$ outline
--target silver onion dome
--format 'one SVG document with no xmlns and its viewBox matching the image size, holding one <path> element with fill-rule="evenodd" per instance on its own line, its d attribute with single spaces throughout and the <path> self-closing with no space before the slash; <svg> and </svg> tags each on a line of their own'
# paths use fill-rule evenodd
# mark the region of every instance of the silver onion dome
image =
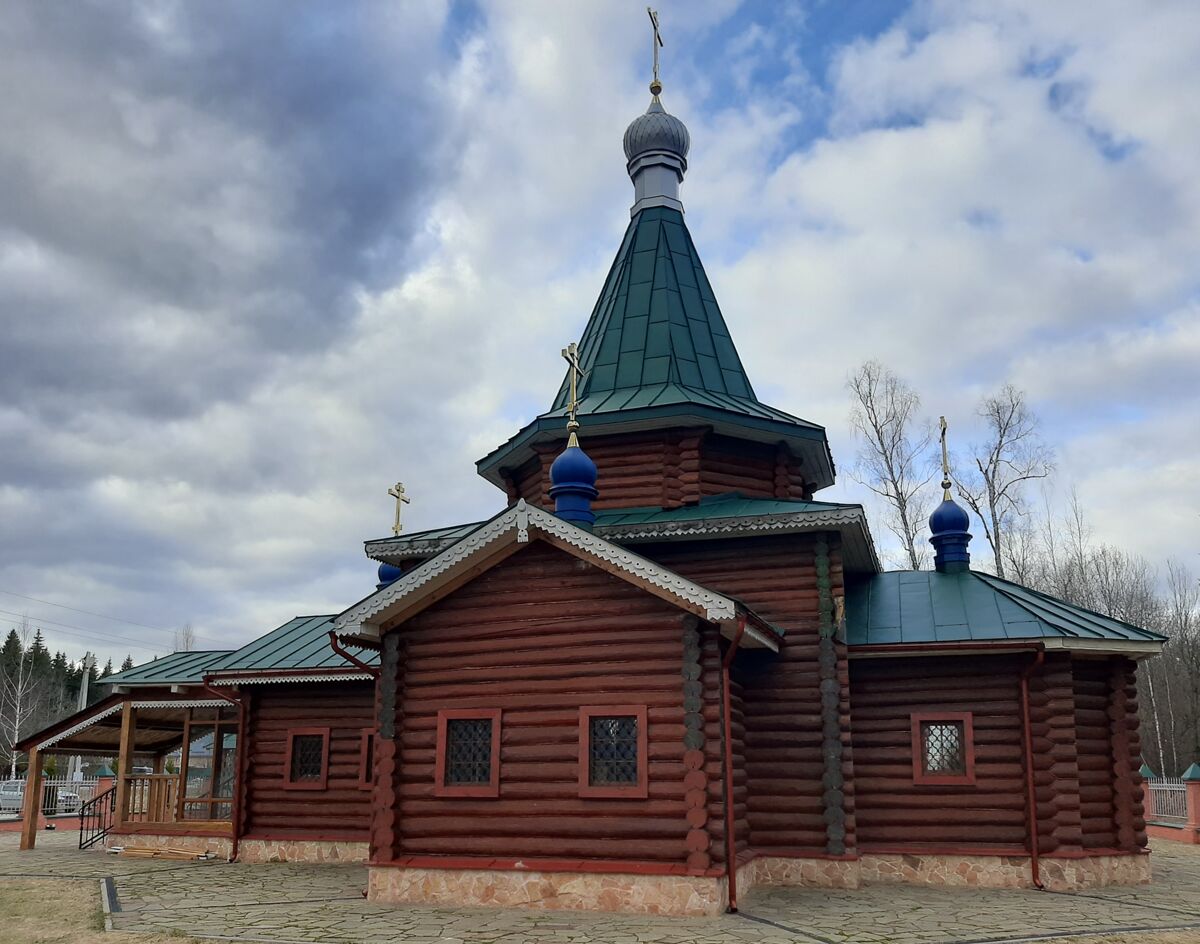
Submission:
<svg viewBox="0 0 1200 944">
<path fill-rule="evenodd" d="M 635 157 L 650 151 L 667 151 L 678 155 L 686 167 L 686 159 L 690 146 L 690 134 L 682 121 L 666 112 L 656 95 L 646 113 L 636 118 L 628 127 L 624 135 L 624 150 L 627 160 L 632 161 Z"/>
<path fill-rule="evenodd" d="M 687 157 L 690 146 L 690 134 L 682 121 L 666 112 L 659 98 L 662 85 L 655 81 L 650 88 L 653 98 L 646 112 L 635 119 L 626 129 L 623 140 L 628 172 L 635 185 L 635 202 L 631 211 L 631 216 L 647 206 L 669 206 L 682 211 L 682 205 L 678 198 L 678 188 L 687 169 Z"/>
</svg>

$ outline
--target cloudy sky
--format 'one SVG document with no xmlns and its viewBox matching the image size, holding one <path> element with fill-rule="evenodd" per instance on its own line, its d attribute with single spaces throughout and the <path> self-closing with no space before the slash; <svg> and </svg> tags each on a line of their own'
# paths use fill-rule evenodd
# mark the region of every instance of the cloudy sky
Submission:
<svg viewBox="0 0 1200 944">
<path fill-rule="evenodd" d="M 201 647 L 236 646 L 297 614 L 340 611 L 374 584 L 360 541 L 389 532 L 388 484 L 403 478 L 411 496 L 408 530 L 472 520 L 497 512 L 504 496 L 475 475 L 473 463 L 549 404 L 561 377 L 560 347 L 579 336 L 628 218 L 632 189 L 623 169 L 622 130 L 648 104 L 649 36 L 644 2 L 158 2 L 7 4 L 0 31 L 0 548 L 0 627 L 27 614 L 56 648 L 143 660 L 171 649 L 172 628 L 191 622 Z M 1056 489 L 1076 488 L 1098 537 L 1160 561 L 1196 561 L 1200 468 L 1200 95 L 1200 6 L 1181 2 L 946 2 L 662 0 L 664 104 L 692 130 L 686 217 L 744 361 L 762 400 L 828 427 L 842 480 L 819 498 L 856 502 L 845 378 L 863 360 L 877 356 L 919 388 L 929 414 L 946 413 L 965 444 L 978 396 L 1010 381 L 1026 390 L 1058 459 Z"/>
</svg>

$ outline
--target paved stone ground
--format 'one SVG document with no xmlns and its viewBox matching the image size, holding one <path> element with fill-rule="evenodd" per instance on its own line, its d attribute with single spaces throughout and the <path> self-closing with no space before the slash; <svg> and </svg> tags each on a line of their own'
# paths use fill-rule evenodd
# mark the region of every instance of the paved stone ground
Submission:
<svg viewBox="0 0 1200 944">
<path fill-rule="evenodd" d="M 590 913 L 376 906 L 361 898 L 367 871 L 361 866 L 231 865 L 218 861 L 190 863 L 135 860 L 76 850 L 73 832 L 41 833 L 37 852 L 18 853 L 15 836 L 0 835 L 0 881 L 37 876 L 113 879 L 121 911 L 113 916 L 115 929 L 172 932 L 215 939 L 293 944 L 401 941 L 410 944 L 748 944 L 975 944 L 1053 939 L 1061 935 L 1193 927 L 1200 942 L 1200 848 L 1162 842 L 1155 845 L 1153 886 L 1100 889 L 1076 894 L 970 889 L 952 890 L 876 885 L 852 892 L 809 889 L 755 889 L 744 899 L 742 914 L 711 919 L 644 918 Z"/>
</svg>

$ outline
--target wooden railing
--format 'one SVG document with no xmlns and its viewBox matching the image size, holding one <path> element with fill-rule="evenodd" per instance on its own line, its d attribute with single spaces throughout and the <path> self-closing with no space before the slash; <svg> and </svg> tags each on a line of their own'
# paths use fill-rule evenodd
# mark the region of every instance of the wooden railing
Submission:
<svg viewBox="0 0 1200 944">
<path fill-rule="evenodd" d="M 126 777 L 126 806 L 122 820 L 127 823 L 172 823 L 176 821 L 180 776 L 173 774 L 158 775 L 139 775 Z"/>
</svg>

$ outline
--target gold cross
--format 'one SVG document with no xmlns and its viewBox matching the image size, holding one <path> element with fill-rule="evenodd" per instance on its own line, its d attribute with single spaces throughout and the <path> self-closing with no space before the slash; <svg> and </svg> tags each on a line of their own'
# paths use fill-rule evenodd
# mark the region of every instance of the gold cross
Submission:
<svg viewBox="0 0 1200 944">
<path fill-rule="evenodd" d="M 653 80 L 650 88 L 653 95 L 657 96 L 661 91 L 662 87 L 659 78 L 659 48 L 663 46 L 663 42 L 659 29 L 658 13 L 647 6 L 647 11 L 652 24 L 653 34 L 652 46 L 653 54 Z"/>
<path fill-rule="evenodd" d="M 404 504 L 410 503 L 410 499 L 406 496 L 404 486 L 402 482 L 397 482 L 394 487 L 388 489 L 388 494 L 396 499 L 395 516 L 393 531 L 394 535 L 399 536 L 402 531 L 402 509 Z"/>
<path fill-rule="evenodd" d="M 947 447 L 947 423 L 945 417 L 941 416 L 939 419 L 943 477 L 942 486 L 944 490 L 944 500 L 950 500 L 951 496 L 950 489 L 951 485 L 950 472 Z"/>
<path fill-rule="evenodd" d="M 577 419 L 578 395 L 578 385 L 582 372 L 576 343 L 572 342 L 561 352 L 562 356 L 567 362 L 569 366 L 569 383 L 568 420 L 567 428 L 570 434 L 569 445 L 577 445 L 577 440 L 575 432 L 579 427 Z"/>
</svg>

